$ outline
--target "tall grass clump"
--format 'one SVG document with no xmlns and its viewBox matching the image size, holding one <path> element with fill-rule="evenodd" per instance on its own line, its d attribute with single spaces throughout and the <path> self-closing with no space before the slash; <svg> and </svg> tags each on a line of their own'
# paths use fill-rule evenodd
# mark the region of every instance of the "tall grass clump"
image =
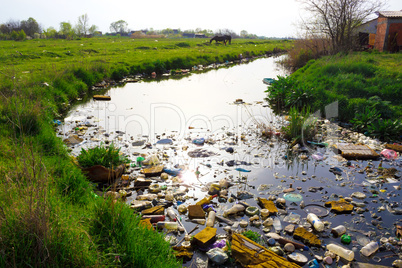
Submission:
<svg viewBox="0 0 402 268">
<path fill-rule="evenodd" d="M 135 267 L 181 267 L 172 253 L 169 243 L 164 240 L 163 234 L 147 228 L 140 224 L 140 217 L 134 214 L 132 210 L 126 204 L 115 201 L 109 198 L 105 200 L 98 200 L 95 207 L 95 217 L 90 232 L 91 236 L 97 239 L 97 243 L 99 250 L 103 252 L 102 258 L 104 263 L 109 263 L 124 267 L 128 266 Z"/>
<path fill-rule="evenodd" d="M 291 107 L 288 114 L 289 120 L 288 125 L 283 127 L 282 131 L 287 139 L 293 141 L 292 143 L 296 143 L 298 142 L 311 140 L 311 138 L 315 135 L 314 131 L 315 121 L 315 117 L 311 114 L 310 107 L 308 106 L 300 110 L 296 107 Z"/>
</svg>

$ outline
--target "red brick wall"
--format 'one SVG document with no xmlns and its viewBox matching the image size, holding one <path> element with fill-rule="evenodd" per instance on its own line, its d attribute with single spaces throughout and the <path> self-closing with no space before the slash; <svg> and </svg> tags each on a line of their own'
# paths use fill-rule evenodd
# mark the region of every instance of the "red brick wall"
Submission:
<svg viewBox="0 0 402 268">
<path fill-rule="evenodd" d="M 378 17 L 377 31 L 376 36 L 375 43 L 374 47 L 380 51 L 381 53 L 384 49 L 384 46 L 386 38 L 387 24 L 387 18 Z"/>
</svg>

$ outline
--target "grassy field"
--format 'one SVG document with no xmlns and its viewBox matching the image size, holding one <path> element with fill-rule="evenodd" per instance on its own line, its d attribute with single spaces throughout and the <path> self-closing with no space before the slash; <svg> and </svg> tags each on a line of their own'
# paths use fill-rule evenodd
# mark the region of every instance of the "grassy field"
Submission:
<svg viewBox="0 0 402 268">
<path fill-rule="evenodd" d="M 356 53 L 334 55 L 310 61 L 287 78 L 281 77 L 278 82 L 268 89 L 268 100 L 278 108 L 288 110 L 292 107 L 299 109 L 310 105 L 312 111 L 324 111 L 326 105 L 338 101 L 339 105 L 339 119 L 344 122 L 350 122 L 354 129 L 381 139 L 389 141 L 401 140 L 402 126 L 402 101 L 400 97 L 402 93 L 402 54 L 356 52 Z"/>
<path fill-rule="evenodd" d="M 94 188 L 70 158 L 62 141 L 56 137 L 53 120 L 62 117 L 77 97 L 92 94 L 91 86 L 105 79 L 120 79 L 127 75 L 156 72 L 160 74 L 172 69 L 188 68 L 200 64 L 220 63 L 239 59 L 240 52 L 245 57 L 262 55 L 287 49 L 293 44 L 287 41 L 249 40 L 232 40 L 232 45 L 209 44 L 207 39 L 167 39 L 153 40 L 121 38 L 93 38 L 78 40 L 32 40 L 20 42 L 0 41 L 0 233 L 0 267 L 112 267 L 119 266 L 142 267 L 181 267 L 180 263 L 174 257 L 169 245 L 160 233 L 149 230 L 139 225 L 139 218 L 123 203 L 101 198 L 94 195 Z"/>
</svg>

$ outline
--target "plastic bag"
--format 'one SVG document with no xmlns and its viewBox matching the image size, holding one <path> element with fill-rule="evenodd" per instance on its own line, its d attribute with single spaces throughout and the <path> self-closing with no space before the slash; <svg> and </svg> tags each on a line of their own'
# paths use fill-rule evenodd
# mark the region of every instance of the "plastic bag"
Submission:
<svg viewBox="0 0 402 268">
<path fill-rule="evenodd" d="M 382 155 L 386 158 L 390 160 L 396 159 L 398 156 L 396 152 L 396 151 L 389 149 L 385 149 L 383 150 L 382 150 L 380 154 Z"/>
<path fill-rule="evenodd" d="M 215 263 L 220 264 L 222 264 L 226 262 L 228 258 L 228 256 L 224 250 L 220 248 L 213 248 L 206 253 L 209 259 Z"/>
</svg>

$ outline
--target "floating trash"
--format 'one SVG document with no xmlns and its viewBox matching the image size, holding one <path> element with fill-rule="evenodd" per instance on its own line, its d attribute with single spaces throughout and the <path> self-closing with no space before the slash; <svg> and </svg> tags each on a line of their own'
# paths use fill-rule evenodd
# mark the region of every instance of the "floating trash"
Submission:
<svg viewBox="0 0 402 268">
<path fill-rule="evenodd" d="M 216 155 L 216 153 L 209 151 L 205 149 L 195 149 L 195 150 L 188 152 L 188 155 L 193 158 L 202 158 L 209 157 L 215 155 Z"/>
<path fill-rule="evenodd" d="M 172 145 L 173 143 L 172 139 L 162 139 L 158 141 L 157 140 L 156 144 L 167 145 Z"/>
<path fill-rule="evenodd" d="M 323 154 L 318 152 L 318 153 L 312 155 L 312 157 L 314 160 L 321 161 L 324 159 L 324 155 Z"/>
<path fill-rule="evenodd" d="M 284 199 L 291 202 L 300 202 L 303 198 L 301 194 L 295 193 L 285 193 L 283 196 Z"/>
<path fill-rule="evenodd" d="M 314 204 L 308 204 L 307 206 L 306 204 L 304 211 L 307 213 L 312 213 L 318 216 L 319 217 L 324 217 L 328 215 L 329 213 L 329 211 L 324 207 L 320 205 Z"/>
<path fill-rule="evenodd" d="M 251 172 L 251 170 L 249 170 L 241 168 L 237 168 L 234 170 L 241 172 Z"/>
</svg>

